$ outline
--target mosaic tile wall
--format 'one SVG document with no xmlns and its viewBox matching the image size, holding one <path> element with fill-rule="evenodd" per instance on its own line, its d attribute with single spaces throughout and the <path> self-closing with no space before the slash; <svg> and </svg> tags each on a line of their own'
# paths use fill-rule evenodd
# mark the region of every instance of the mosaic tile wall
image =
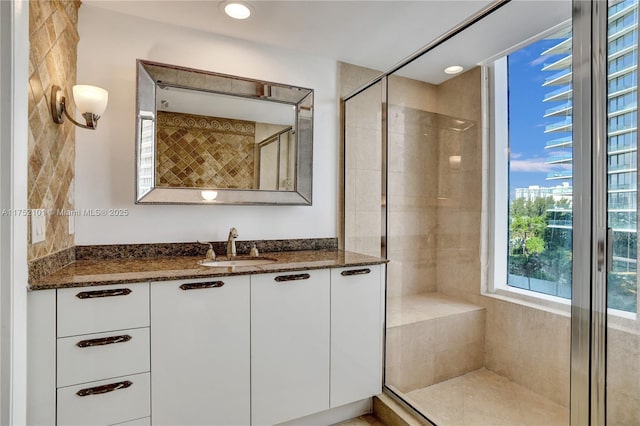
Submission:
<svg viewBox="0 0 640 426">
<path fill-rule="evenodd" d="M 31 245 L 31 230 L 29 229 L 28 259 L 32 261 L 69 248 L 74 246 L 74 236 L 69 234 L 68 217 L 56 214 L 58 209 L 74 209 L 73 191 L 75 151 L 75 127 L 67 119 L 63 125 L 56 124 L 52 121 L 49 107 L 51 86 L 55 84 L 61 87 L 69 94 L 76 80 L 77 43 L 79 39 L 77 31 L 78 10 L 81 1 L 67 0 L 46 1 L 29 1 L 29 25 L 30 41 L 29 64 L 29 90 L 28 191 L 28 208 L 33 209 L 46 209 L 50 212 L 46 219 L 46 241 Z M 69 113 L 75 113 L 72 106 Z"/>
<path fill-rule="evenodd" d="M 158 186 L 169 187 L 189 187 L 202 188 L 206 187 L 248 189 L 254 188 L 255 123 L 253 122 L 170 112 L 157 112 L 156 182 Z"/>
</svg>

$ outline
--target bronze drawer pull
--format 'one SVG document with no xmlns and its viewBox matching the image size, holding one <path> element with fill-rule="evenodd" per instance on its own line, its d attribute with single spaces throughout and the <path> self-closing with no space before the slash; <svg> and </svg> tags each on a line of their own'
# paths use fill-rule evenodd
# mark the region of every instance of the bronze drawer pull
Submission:
<svg viewBox="0 0 640 426">
<path fill-rule="evenodd" d="M 372 271 L 368 268 L 364 268 L 366 269 L 360 269 L 343 271 L 342 270 L 341 275 L 344 276 L 361 275 L 368 274 Z"/>
<path fill-rule="evenodd" d="M 88 388 L 82 389 L 75 394 L 81 397 L 92 395 L 97 395 L 107 393 L 121 389 L 124 389 L 129 387 L 134 383 L 126 379 L 126 381 Z"/>
<path fill-rule="evenodd" d="M 130 294 L 131 290 L 127 288 L 121 289 L 113 289 L 105 290 L 87 291 L 81 292 L 76 295 L 79 299 L 88 299 L 105 297 L 120 296 L 125 296 Z"/>
<path fill-rule="evenodd" d="M 182 290 L 204 289 L 213 288 L 218 288 L 223 286 L 225 282 L 221 281 L 216 281 L 212 282 L 195 283 L 187 284 L 183 284 L 179 286 Z"/>
<path fill-rule="evenodd" d="M 275 277 L 275 281 L 280 282 L 290 281 L 301 280 L 305 280 L 310 278 L 310 275 L 306 273 L 302 274 L 298 274 L 290 275 L 279 276 Z"/>
<path fill-rule="evenodd" d="M 81 348 L 89 347 L 100 346 L 118 343 L 127 342 L 133 338 L 129 335 L 120 335 L 118 336 L 113 336 L 109 337 L 92 339 L 79 341 L 76 345 Z"/>
</svg>

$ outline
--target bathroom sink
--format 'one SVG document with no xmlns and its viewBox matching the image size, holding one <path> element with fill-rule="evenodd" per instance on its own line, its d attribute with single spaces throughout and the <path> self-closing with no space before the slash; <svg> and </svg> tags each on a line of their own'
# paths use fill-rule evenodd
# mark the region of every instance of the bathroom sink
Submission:
<svg viewBox="0 0 640 426">
<path fill-rule="evenodd" d="M 269 264 L 277 262 L 275 259 L 266 258 L 262 257 L 256 258 L 238 258 L 230 260 L 202 260 L 197 263 L 202 266 L 213 267 L 224 267 L 247 266 L 256 266 Z"/>
</svg>

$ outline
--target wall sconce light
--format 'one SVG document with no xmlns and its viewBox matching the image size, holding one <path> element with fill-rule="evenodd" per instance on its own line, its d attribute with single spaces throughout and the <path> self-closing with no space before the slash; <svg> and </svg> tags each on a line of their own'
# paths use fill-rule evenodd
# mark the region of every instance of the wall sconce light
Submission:
<svg viewBox="0 0 640 426">
<path fill-rule="evenodd" d="M 73 86 L 73 97 L 77 108 L 86 121 L 86 125 L 77 122 L 69 115 L 66 105 L 66 97 L 59 86 L 53 85 L 51 93 L 51 112 L 54 123 L 62 124 L 64 120 L 63 113 L 73 123 L 77 126 L 88 129 L 96 129 L 98 120 L 105 110 L 108 102 L 108 92 L 105 90 L 96 86 L 84 85 L 77 85 Z"/>
</svg>

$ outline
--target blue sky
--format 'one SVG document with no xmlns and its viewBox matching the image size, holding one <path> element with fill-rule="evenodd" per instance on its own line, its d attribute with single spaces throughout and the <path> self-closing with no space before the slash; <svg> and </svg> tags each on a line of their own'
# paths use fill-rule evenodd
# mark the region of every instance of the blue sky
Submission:
<svg viewBox="0 0 640 426">
<path fill-rule="evenodd" d="M 559 42 L 555 40 L 541 40 L 509 55 L 508 59 L 509 83 L 509 130 L 510 152 L 510 193 L 513 194 L 513 189 L 519 187 L 526 187 L 530 185 L 551 186 L 559 185 L 562 181 L 549 181 L 545 179 L 548 172 L 559 170 L 558 166 L 552 166 L 544 163 L 551 152 L 544 149 L 546 141 L 568 135 L 564 133 L 544 134 L 545 125 L 562 120 L 562 117 L 544 118 L 545 110 L 561 103 L 553 102 L 542 103 L 545 94 L 556 89 L 561 86 L 542 87 L 544 80 L 558 71 L 541 71 L 544 62 L 551 62 L 561 57 L 540 57 L 542 52 Z"/>
</svg>

